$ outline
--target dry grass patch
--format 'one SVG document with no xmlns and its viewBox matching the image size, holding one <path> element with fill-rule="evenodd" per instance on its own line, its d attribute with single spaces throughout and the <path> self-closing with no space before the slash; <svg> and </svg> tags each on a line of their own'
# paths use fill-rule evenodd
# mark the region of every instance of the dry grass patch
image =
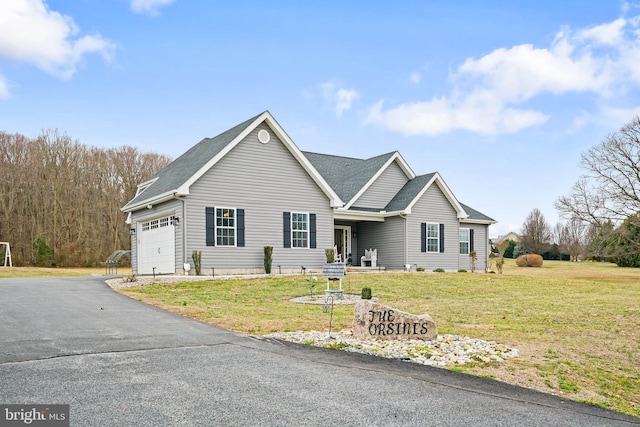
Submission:
<svg viewBox="0 0 640 427">
<path fill-rule="evenodd" d="M 611 264 L 593 263 L 545 262 L 541 268 L 519 268 L 509 259 L 502 275 L 462 273 L 412 273 L 350 274 L 344 282 L 349 293 L 359 294 L 362 287 L 370 287 L 381 302 L 411 313 L 428 313 L 435 319 L 440 334 L 456 334 L 506 343 L 519 349 L 522 357 L 499 364 L 476 364 L 463 367 L 463 371 L 607 407 L 636 416 L 640 415 L 640 269 L 624 269 Z M 308 276 L 261 279 L 181 283 L 172 285 L 152 285 L 141 288 L 123 289 L 122 292 L 146 302 L 235 331 L 259 335 L 277 331 L 326 330 L 329 326 L 328 315 L 322 313 L 321 306 L 292 304 L 290 298 L 309 294 Z M 350 328 L 353 317 L 353 306 L 335 306 L 333 329 Z"/>
<path fill-rule="evenodd" d="M 105 275 L 105 267 L 89 268 L 54 268 L 32 267 L 0 267 L 0 278 L 22 278 L 45 277 L 79 277 L 86 276 Z M 118 268 L 118 275 L 131 274 L 131 268 Z"/>
</svg>

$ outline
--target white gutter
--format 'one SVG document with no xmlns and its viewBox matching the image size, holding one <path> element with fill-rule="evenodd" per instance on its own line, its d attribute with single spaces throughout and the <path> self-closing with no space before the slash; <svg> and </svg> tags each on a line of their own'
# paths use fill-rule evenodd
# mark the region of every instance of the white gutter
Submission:
<svg viewBox="0 0 640 427">
<path fill-rule="evenodd" d="M 153 198 L 142 201 L 134 205 L 121 208 L 121 211 L 126 212 L 130 212 L 140 210 L 144 208 L 148 208 L 161 203 L 174 199 L 179 194 L 174 190 L 159 195 Z"/>
</svg>

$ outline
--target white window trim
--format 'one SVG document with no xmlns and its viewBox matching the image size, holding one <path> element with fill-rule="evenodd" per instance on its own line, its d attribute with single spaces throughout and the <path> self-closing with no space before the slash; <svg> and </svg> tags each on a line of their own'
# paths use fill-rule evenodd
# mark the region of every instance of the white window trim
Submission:
<svg viewBox="0 0 640 427">
<path fill-rule="evenodd" d="M 237 247 L 237 209 L 234 207 L 224 207 L 214 206 L 214 239 L 216 247 Z M 234 227 L 218 226 L 218 216 L 217 214 L 219 209 L 224 210 L 230 211 L 232 210 L 234 214 Z M 218 229 L 233 229 L 234 235 L 234 245 L 224 244 L 218 244 Z"/>
<path fill-rule="evenodd" d="M 297 212 L 291 211 L 290 219 L 291 239 L 291 249 L 309 249 L 310 245 L 310 212 Z M 302 231 L 300 230 L 294 230 L 293 225 L 294 219 L 294 215 L 306 215 L 306 230 Z M 294 246 L 294 233 L 296 232 L 302 232 L 306 233 L 306 246 Z"/>
<path fill-rule="evenodd" d="M 427 253 L 439 253 L 440 251 L 440 223 L 427 223 L 426 238 L 426 245 Z M 429 226 L 431 225 L 435 226 L 436 233 L 436 237 L 429 237 Z M 436 250 L 430 250 L 429 247 L 429 240 L 431 239 L 435 239 L 436 241 Z"/>
<path fill-rule="evenodd" d="M 464 228 L 459 228 L 459 253 L 462 255 L 468 255 L 470 252 L 470 228 L 466 228 L 462 227 Z M 467 232 L 467 241 L 460 239 L 460 232 L 464 230 L 468 231 Z M 460 245 L 462 243 L 466 243 L 467 245 L 467 250 L 466 252 L 462 252 Z"/>
</svg>

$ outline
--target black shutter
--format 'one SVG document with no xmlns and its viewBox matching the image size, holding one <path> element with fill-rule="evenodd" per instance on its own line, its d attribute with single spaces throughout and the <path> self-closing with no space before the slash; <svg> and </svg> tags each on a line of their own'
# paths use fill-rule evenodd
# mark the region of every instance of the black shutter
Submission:
<svg viewBox="0 0 640 427">
<path fill-rule="evenodd" d="M 206 246 L 215 246 L 215 207 L 206 207 Z"/>
<path fill-rule="evenodd" d="M 310 240 L 309 242 L 310 248 L 315 249 L 316 247 L 316 214 L 309 214 L 309 228 L 310 226 L 309 235 Z"/>
<path fill-rule="evenodd" d="M 236 242 L 238 247 L 245 247 L 245 213 L 244 209 L 236 209 L 237 225 L 236 223 L 237 235 L 237 240 Z"/>
<path fill-rule="evenodd" d="M 444 253 L 445 249 L 444 248 L 444 224 L 439 224 L 439 239 L 440 247 L 439 251 L 440 253 Z"/>
<path fill-rule="evenodd" d="M 469 243 L 470 247 L 470 251 L 474 251 L 474 230 L 472 229 L 471 228 L 469 232 L 469 237 L 470 241 Z"/>
<path fill-rule="evenodd" d="M 427 252 L 427 224 L 425 223 L 421 223 L 421 252 Z"/>
<path fill-rule="evenodd" d="M 291 248 L 291 213 L 289 212 L 283 212 L 283 247 L 286 248 Z"/>
</svg>

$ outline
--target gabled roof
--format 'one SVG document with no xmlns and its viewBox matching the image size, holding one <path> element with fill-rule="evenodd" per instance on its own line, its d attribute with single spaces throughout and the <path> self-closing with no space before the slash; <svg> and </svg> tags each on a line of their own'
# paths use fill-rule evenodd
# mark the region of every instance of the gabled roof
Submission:
<svg viewBox="0 0 640 427">
<path fill-rule="evenodd" d="M 331 186 L 345 203 L 345 208 L 349 208 L 393 162 L 397 162 L 409 179 L 413 178 L 415 174 L 397 151 L 365 159 L 360 159 L 309 152 L 302 152 Z"/>
<path fill-rule="evenodd" d="M 171 163 L 150 179 L 141 184 L 135 197 L 121 209 L 125 212 L 130 212 L 180 196 L 188 195 L 190 186 L 213 166 L 260 124 L 265 122 L 279 138 L 290 152 L 329 198 L 332 206 L 343 206 L 342 200 L 303 154 L 269 112 L 266 111 L 224 132 L 213 138 L 205 138 Z"/>
<path fill-rule="evenodd" d="M 387 205 L 384 210 L 388 212 L 402 211 L 406 210 L 409 206 L 413 204 L 414 202 L 433 178 L 436 173 L 430 173 L 432 174 L 420 175 L 407 182 L 403 187 Z"/>
<path fill-rule="evenodd" d="M 452 192 L 441 177 L 438 172 L 419 176 L 407 182 L 404 186 L 388 204 L 385 210 L 388 212 L 401 211 L 404 213 L 410 214 L 413 206 L 432 185 L 436 184 L 440 189 L 456 212 L 459 219 L 463 219 L 467 218 L 467 214 Z"/>
</svg>

